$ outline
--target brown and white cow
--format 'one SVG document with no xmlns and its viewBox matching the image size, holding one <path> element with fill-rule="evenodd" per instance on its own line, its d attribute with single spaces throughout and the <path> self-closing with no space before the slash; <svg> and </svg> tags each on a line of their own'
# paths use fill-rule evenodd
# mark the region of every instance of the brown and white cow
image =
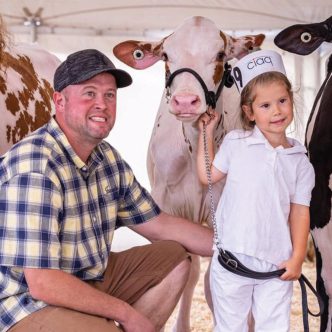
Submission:
<svg viewBox="0 0 332 332">
<path fill-rule="evenodd" d="M 196 171 L 197 127 L 197 120 L 202 113 L 206 112 L 207 106 L 204 93 L 200 84 L 191 72 L 183 72 L 175 77 L 170 87 L 170 95 L 167 102 L 165 93 L 161 100 L 150 141 L 148 152 L 148 173 L 151 185 L 152 195 L 162 209 L 171 214 L 188 218 L 198 223 L 209 223 L 210 203 L 207 188 L 199 182 Z M 249 36 L 234 38 L 221 31 L 212 21 L 203 17 L 193 17 L 188 19 L 170 35 L 157 42 L 137 41 L 130 40 L 118 44 L 113 50 L 116 57 L 131 67 L 138 69 L 145 69 L 162 59 L 165 63 L 166 77 L 180 68 L 189 68 L 199 74 L 210 91 L 216 91 L 223 75 L 225 62 L 235 58 L 240 58 L 255 48 L 260 46 L 264 39 L 265 35 Z M 230 89 L 224 88 L 215 108 L 222 116 L 215 133 L 215 145 L 219 146 L 226 132 L 239 126 L 239 96 L 235 88 Z M 179 316 L 174 330 L 181 332 L 190 332 L 190 309 L 193 291 L 199 275 L 199 257 L 193 257 L 192 270 L 188 283 L 181 300 Z M 219 198 L 222 188 L 222 183 L 213 187 L 215 200 Z"/>
<path fill-rule="evenodd" d="M 306 133 L 306 144 L 308 149 L 310 161 L 314 165 L 316 180 L 312 195 L 312 199 L 310 208 L 311 226 L 311 232 L 314 240 L 316 251 L 317 281 L 317 290 L 324 302 L 325 307 L 321 320 L 321 326 L 320 331 L 332 332 L 332 326 L 332 220 L 331 205 L 332 191 L 332 56 L 331 54 L 327 64 L 327 72 L 326 77 L 317 95 L 310 115 L 308 121 Z M 332 16 L 324 22 L 309 24 L 294 25 L 285 29 L 278 34 L 275 39 L 275 44 L 279 47 L 290 52 L 302 55 L 309 54 L 318 48 L 324 41 L 328 42 L 332 42 Z"/>
<path fill-rule="evenodd" d="M 34 45 L 26 44 L 15 45 L 10 42 L 1 20 L 0 23 L 0 111 L 1 115 L 0 120 L 0 155 L 7 151 L 12 145 L 20 140 L 32 131 L 38 128 L 47 122 L 50 118 L 52 111 L 52 96 L 53 92 L 52 85 L 54 71 L 60 62 L 57 57 L 42 49 Z"/>
</svg>

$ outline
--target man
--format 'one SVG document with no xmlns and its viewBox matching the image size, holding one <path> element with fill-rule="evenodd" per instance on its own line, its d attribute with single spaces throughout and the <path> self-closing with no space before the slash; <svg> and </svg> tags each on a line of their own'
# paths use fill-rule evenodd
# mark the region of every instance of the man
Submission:
<svg viewBox="0 0 332 332">
<path fill-rule="evenodd" d="M 100 51 L 89 49 L 71 54 L 58 68 L 54 77 L 55 92 L 53 97 L 56 109 L 55 117 L 47 124 L 14 146 L 0 161 L 0 330 L 14 332 L 50 331 L 69 332 L 114 331 L 147 332 L 160 330 L 172 312 L 181 294 L 189 272 L 190 262 L 186 251 L 206 256 L 212 256 L 212 233 L 209 229 L 180 218 L 176 218 L 161 212 L 146 190 L 139 185 L 130 168 L 115 149 L 103 140 L 107 137 L 115 122 L 117 88 L 128 86 L 132 81 L 129 74 L 114 67 L 113 63 Z M 114 229 L 121 226 L 127 226 L 152 241 L 151 245 L 136 247 L 120 253 L 110 253 Z"/>
</svg>

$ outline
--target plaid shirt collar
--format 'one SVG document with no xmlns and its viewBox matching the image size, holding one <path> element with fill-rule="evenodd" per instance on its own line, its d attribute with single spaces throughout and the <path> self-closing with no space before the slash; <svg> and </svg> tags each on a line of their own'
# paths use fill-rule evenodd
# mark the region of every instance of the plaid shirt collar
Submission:
<svg viewBox="0 0 332 332">
<path fill-rule="evenodd" d="M 72 161 L 75 166 L 80 170 L 82 174 L 91 174 L 96 168 L 103 160 L 104 158 L 100 145 L 101 143 L 94 149 L 90 156 L 87 164 L 83 162 L 74 150 L 68 140 L 65 134 L 62 130 L 54 117 L 53 116 L 47 125 L 47 130 L 50 134 L 52 136 L 56 139 L 64 152 L 67 158 Z"/>
</svg>

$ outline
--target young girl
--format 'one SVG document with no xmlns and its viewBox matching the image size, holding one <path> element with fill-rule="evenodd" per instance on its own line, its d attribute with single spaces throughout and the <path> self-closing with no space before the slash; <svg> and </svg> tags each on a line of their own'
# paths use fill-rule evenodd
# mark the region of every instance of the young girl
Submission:
<svg viewBox="0 0 332 332">
<path fill-rule="evenodd" d="M 290 311 L 293 281 L 299 278 L 303 261 L 305 257 L 309 226 L 309 207 L 314 180 L 314 171 L 306 155 L 306 148 L 297 141 L 286 136 L 286 130 L 293 119 L 293 96 L 290 83 L 287 79 L 281 57 L 277 52 L 263 50 L 249 54 L 237 62 L 233 70 L 233 75 L 241 95 L 241 102 L 243 130 L 235 130 L 227 134 L 218 152 L 214 155 L 212 138 L 214 128 L 218 121 L 218 114 L 212 110 L 202 116 L 199 122 L 198 172 L 201 181 L 207 185 L 203 138 L 203 127 L 205 123 L 209 156 L 213 162 L 211 166 L 211 179 L 213 183 L 226 177 L 226 183 L 216 211 L 218 240 L 222 248 L 231 252 L 245 265 L 252 270 L 264 272 L 285 268 L 286 272 L 281 277 L 267 280 L 258 280 L 239 276 L 224 269 L 217 260 L 218 252 L 216 248 L 212 261 L 210 279 L 216 327 L 215 332 L 247 332 L 248 313 L 251 311 L 255 321 L 255 331 L 284 332 L 289 331 Z"/>
</svg>

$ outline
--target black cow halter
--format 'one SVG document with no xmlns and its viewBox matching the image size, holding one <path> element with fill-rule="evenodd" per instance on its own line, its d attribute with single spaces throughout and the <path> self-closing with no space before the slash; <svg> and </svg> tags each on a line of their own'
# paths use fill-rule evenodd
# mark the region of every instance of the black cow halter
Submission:
<svg viewBox="0 0 332 332">
<path fill-rule="evenodd" d="M 173 73 L 166 77 L 166 82 L 165 86 L 166 90 L 166 98 L 169 99 L 171 95 L 170 88 L 171 85 L 175 76 L 181 73 L 186 72 L 190 73 L 198 80 L 201 85 L 204 92 L 207 105 L 211 106 L 211 108 L 215 109 L 218 98 L 219 98 L 223 88 L 225 86 L 229 88 L 233 85 L 234 81 L 231 75 L 231 66 L 226 62 L 224 66 L 224 71 L 222 79 L 220 83 L 216 92 L 212 91 L 209 91 L 205 83 L 201 77 L 197 72 L 190 68 L 182 68 L 175 71 Z"/>
</svg>

